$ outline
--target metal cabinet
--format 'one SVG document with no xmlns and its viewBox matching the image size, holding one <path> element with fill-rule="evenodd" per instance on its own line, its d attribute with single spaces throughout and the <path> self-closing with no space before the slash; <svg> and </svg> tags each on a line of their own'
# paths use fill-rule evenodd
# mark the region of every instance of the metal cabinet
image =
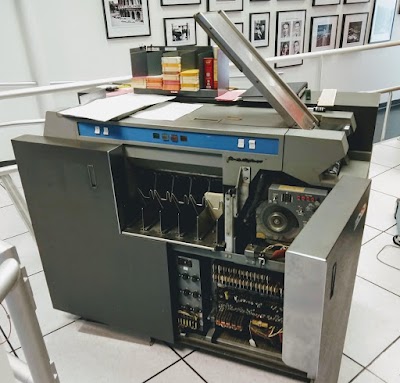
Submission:
<svg viewBox="0 0 400 383">
<path fill-rule="evenodd" d="M 16 139 L 13 143 L 34 229 L 54 307 L 59 309 L 127 331 L 133 331 L 159 339 L 172 342 L 174 337 L 172 317 L 168 259 L 166 243 L 147 238 L 130 237 L 120 234 L 110 164 L 110 152 L 117 149 L 118 145 L 95 143 L 81 143 L 71 140 L 26 136 Z"/>
</svg>

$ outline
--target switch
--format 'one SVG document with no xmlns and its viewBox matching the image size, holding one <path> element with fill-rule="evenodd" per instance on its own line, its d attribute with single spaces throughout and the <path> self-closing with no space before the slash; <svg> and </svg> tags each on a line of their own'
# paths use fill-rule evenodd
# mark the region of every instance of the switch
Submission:
<svg viewBox="0 0 400 383">
<path fill-rule="evenodd" d="M 108 136 L 109 134 L 109 128 L 108 127 L 104 127 L 103 130 L 103 135 Z"/>
<path fill-rule="evenodd" d="M 240 149 L 244 149 L 245 147 L 245 140 L 240 138 L 239 137 L 237 147 Z"/>
<path fill-rule="evenodd" d="M 99 126 L 95 126 L 94 132 L 96 135 L 100 135 L 101 133 L 100 127 Z"/>
<path fill-rule="evenodd" d="M 256 148 L 256 140 L 249 140 L 249 149 L 251 150 L 255 150 Z"/>
</svg>

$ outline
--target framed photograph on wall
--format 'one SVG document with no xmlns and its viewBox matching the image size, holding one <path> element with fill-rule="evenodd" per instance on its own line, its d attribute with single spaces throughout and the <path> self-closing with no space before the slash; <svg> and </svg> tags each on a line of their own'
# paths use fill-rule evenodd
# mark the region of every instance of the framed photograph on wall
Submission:
<svg viewBox="0 0 400 383">
<path fill-rule="evenodd" d="M 137 0 L 132 2 L 135 4 L 129 5 L 123 5 L 123 2 L 119 0 L 103 0 L 103 5 L 105 20 L 107 35 L 108 39 L 125 37 L 148 36 L 151 34 L 150 27 L 148 0 Z"/>
<path fill-rule="evenodd" d="M 193 17 L 185 17 L 181 18 L 164 18 L 165 42 L 166 46 L 181 46 L 196 45 L 197 41 L 196 32 L 196 23 Z"/>
<path fill-rule="evenodd" d="M 264 13 L 250 13 L 249 41 L 251 42 L 254 47 L 269 47 L 269 37 L 270 15 L 269 11 Z"/>
<path fill-rule="evenodd" d="M 315 6 L 335 5 L 339 5 L 341 1 L 342 0 L 313 0 L 312 5 Z M 366 0 L 368 1 L 370 0 Z"/>
<path fill-rule="evenodd" d="M 396 10 L 396 0 L 375 0 L 374 8 L 372 18 L 371 28 L 369 40 L 369 43 L 375 43 L 389 41 L 391 40 L 394 18 Z"/>
<path fill-rule="evenodd" d="M 344 0 L 344 4 L 350 4 L 365 3 L 369 2 L 371 0 Z"/>
<path fill-rule="evenodd" d="M 350 47 L 362 45 L 364 44 L 367 24 L 368 18 L 368 13 L 358 13 L 356 14 L 345 14 L 343 20 L 341 42 L 340 47 Z"/>
<path fill-rule="evenodd" d="M 235 22 L 234 24 L 238 30 L 242 33 L 244 33 L 244 23 L 242 22 Z"/>
<path fill-rule="evenodd" d="M 336 38 L 337 32 L 339 15 L 334 15 L 332 16 L 312 17 L 311 20 L 310 45 L 309 49 L 311 53 L 312 52 L 334 49 L 336 45 Z"/>
<path fill-rule="evenodd" d="M 243 0 L 208 0 L 208 11 L 217 11 L 221 10 L 226 11 L 242 11 L 243 9 Z"/>
<path fill-rule="evenodd" d="M 188 5 L 197 4 L 201 4 L 201 0 L 161 0 L 161 4 L 162 6 L 179 5 Z"/>
<path fill-rule="evenodd" d="M 277 12 L 276 48 L 276 56 L 287 56 L 291 55 L 295 56 L 297 54 L 303 53 L 304 49 L 305 24 L 306 20 L 306 10 L 297 10 L 295 11 L 285 11 Z M 302 65 L 303 61 L 302 59 L 293 58 L 293 60 L 288 60 L 284 62 L 275 64 L 275 68 L 280 68 L 298 65 Z"/>
</svg>

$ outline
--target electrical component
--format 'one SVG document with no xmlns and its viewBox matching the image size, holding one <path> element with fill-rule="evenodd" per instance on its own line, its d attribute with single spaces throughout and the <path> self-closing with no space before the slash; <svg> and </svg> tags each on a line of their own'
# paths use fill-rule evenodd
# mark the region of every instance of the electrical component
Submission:
<svg viewBox="0 0 400 383">
<path fill-rule="evenodd" d="M 180 332 L 185 332 L 189 331 L 202 332 L 207 328 L 208 321 L 203 312 L 209 312 L 209 303 L 207 297 L 207 290 L 206 285 L 210 283 L 203 284 L 204 280 L 209 282 L 209 276 L 207 279 L 207 274 L 198 259 L 190 258 L 185 255 L 180 255 L 176 257 L 178 296 L 178 300 L 179 308 L 177 312 L 177 321 Z"/>
<path fill-rule="evenodd" d="M 263 202 L 257 207 L 256 214 L 256 237 L 263 240 L 267 239 L 287 242 L 291 242 L 298 234 L 321 204 L 328 194 L 326 190 L 320 189 L 274 184 L 268 188 L 268 200 Z"/>
<path fill-rule="evenodd" d="M 275 272 L 246 267 L 224 262 L 214 262 L 212 266 L 212 279 L 215 287 L 214 296 L 216 313 L 215 318 L 215 326 L 221 331 L 228 331 L 241 343 L 245 338 L 251 347 L 272 347 L 280 352 L 282 343 L 283 323 L 283 275 Z"/>
</svg>

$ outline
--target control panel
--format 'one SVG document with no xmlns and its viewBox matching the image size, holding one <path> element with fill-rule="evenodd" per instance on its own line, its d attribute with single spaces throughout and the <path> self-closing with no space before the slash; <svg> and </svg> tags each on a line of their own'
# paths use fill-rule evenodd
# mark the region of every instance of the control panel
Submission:
<svg viewBox="0 0 400 383">
<path fill-rule="evenodd" d="M 78 123 L 78 132 L 80 136 L 108 139 L 112 139 L 142 143 L 152 143 L 162 145 L 197 148 L 224 151 L 229 151 L 251 153 L 269 155 L 278 155 L 279 151 L 279 138 L 249 137 L 240 137 L 232 135 L 226 135 L 167 130 L 105 124 L 82 123 Z"/>
<path fill-rule="evenodd" d="M 257 238 L 262 239 L 270 239 L 291 242 L 299 232 L 303 228 L 326 197 L 328 192 L 323 189 L 310 188 L 285 185 L 272 184 L 269 188 L 268 193 L 268 200 L 260 204 L 256 211 L 257 229 Z"/>
<path fill-rule="evenodd" d="M 178 310 L 177 314 L 178 328 L 180 332 L 194 331 L 195 332 L 203 332 L 205 329 L 205 325 L 207 313 L 207 304 L 209 300 L 207 296 L 207 291 L 204 287 L 203 273 L 201 271 L 200 260 L 179 255 L 176 260 L 177 264 L 178 290 Z"/>
</svg>

